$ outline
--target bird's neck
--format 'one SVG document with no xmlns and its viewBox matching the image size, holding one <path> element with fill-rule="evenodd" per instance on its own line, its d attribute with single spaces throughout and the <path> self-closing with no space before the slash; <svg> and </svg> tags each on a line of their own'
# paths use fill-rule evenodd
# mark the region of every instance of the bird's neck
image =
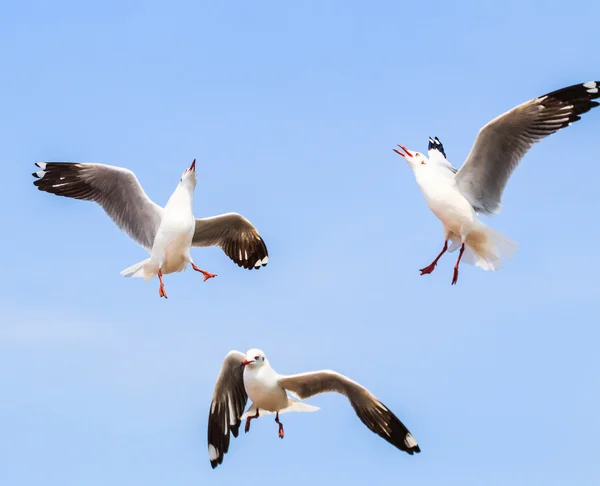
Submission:
<svg viewBox="0 0 600 486">
<path fill-rule="evenodd" d="M 194 191 L 187 187 L 183 185 L 179 185 L 171 196 L 167 204 L 169 206 L 174 204 L 178 206 L 190 206 L 190 211 L 193 203 Z"/>
</svg>

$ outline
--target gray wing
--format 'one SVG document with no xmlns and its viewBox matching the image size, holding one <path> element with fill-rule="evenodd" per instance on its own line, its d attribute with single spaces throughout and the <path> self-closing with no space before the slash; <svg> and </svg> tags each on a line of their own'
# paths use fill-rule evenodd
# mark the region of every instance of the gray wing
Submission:
<svg viewBox="0 0 600 486">
<path fill-rule="evenodd" d="M 284 388 L 302 399 L 326 392 L 334 392 L 342 394 L 348 398 L 358 417 L 369 429 L 399 449 L 404 451 L 411 455 L 421 451 L 416 441 L 401 421 L 382 403 L 364 387 L 350 379 L 336 372 L 328 370 L 312 372 L 280 377 L 279 384 Z"/>
<path fill-rule="evenodd" d="M 248 399 L 244 386 L 242 361 L 246 358 L 244 354 L 238 351 L 230 351 L 224 361 L 215 386 L 208 422 L 208 450 L 210 462 L 213 469 L 222 463 L 224 454 L 228 452 L 231 432 L 237 438 L 242 415 Z"/>
<path fill-rule="evenodd" d="M 197 219 L 192 245 L 197 247 L 218 246 L 239 266 L 248 269 L 254 268 L 258 269 L 268 263 L 268 252 L 265 244 L 257 229 L 244 217 L 236 213 L 229 213 L 209 218 Z"/>
<path fill-rule="evenodd" d="M 42 170 L 31 174 L 38 179 L 33 183 L 39 190 L 60 196 L 92 201 L 100 205 L 116 225 L 126 233 L 136 242 L 150 251 L 152 247 L 162 216 L 163 209 L 149 199 L 137 179 L 134 173 L 127 169 L 101 164 L 54 162 L 39 162 L 35 164 Z"/>
<path fill-rule="evenodd" d="M 600 97 L 600 82 L 593 81 L 557 90 L 522 104 L 491 121 L 481 129 L 465 163 L 455 176 L 459 189 L 476 211 L 489 214 L 499 212 L 501 208 L 501 197 L 509 177 L 520 161 L 533 144 L 580 119 L 580 115 L 600 104 L 592 100 Z"/>
</svg>

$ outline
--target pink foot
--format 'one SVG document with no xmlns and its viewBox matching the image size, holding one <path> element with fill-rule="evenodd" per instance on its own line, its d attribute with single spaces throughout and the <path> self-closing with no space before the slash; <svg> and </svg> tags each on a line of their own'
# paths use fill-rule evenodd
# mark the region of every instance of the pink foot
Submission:
<svg viewBox="0 0 600 486">
<path fill-rule="evenodd" d="M 463 243 L 460 250 L 457 261 L 454 267 L 454 271 L 453 276 L 452 285 L 456 285 L 458 278 L 458 270 L 461 259 L 465 250 L 465 244 Z"/>
<path fill-rule="evenodd" d="M 213 274 L 203 270 L 199 268 L 193 263 L 192 264 L 191 263 L 192 267 L 195 271 L 202 273 L 204 276 L 204 282 L 211 278 L 213 278 L 217 276 L 217 274 Z"/>
<path fill-rule="evenodd" d="M 433 272 L 437 264 L 433 263 L 428 266 L 422 269 L 420 269 L 420 273 L 421 277 L 423 275 L 429 274 Z"/>
<path fill-rule="evenodd" d="M 164 284 L 162 278 L 162 272 L 163 271 L 159 270 L 158 275 L 160 284 L 159 289 L 159 297 L 163 297 L 166 299 L 168 299 L 167 295 L 164 288 Z"/>
<path fill-rule="evenodd" d="M 441 252 L 440 253 L 430 265 L 422 269 L 420 269 L 420 276 L 424 275 L 429 274 L 433 272 L 436 266 L 438 261 L 445 252 L 447 251 L 448 247 L 448 240 L 445 240 L 443 248 Z"/>
<path fill-rule="evenodd" d="M 255 419 L 259 417 L 259 410 L 257 407 L 256 413 L 254 416 L 250 416 L 247 418 L 244 430 L 245 433 L 249 432 L 250 428 L 250 423 L 252 419 Z"/>
<path fill-rule="evenodd" d="M 279 429 L 278 434 L 279 438 L 283 439 L 284 437 L 284 431 L 282 423 L 279 420 L 278 413 L 277 411 L 275 420 L 278 425 L 279 425 Z"/>
</svg>

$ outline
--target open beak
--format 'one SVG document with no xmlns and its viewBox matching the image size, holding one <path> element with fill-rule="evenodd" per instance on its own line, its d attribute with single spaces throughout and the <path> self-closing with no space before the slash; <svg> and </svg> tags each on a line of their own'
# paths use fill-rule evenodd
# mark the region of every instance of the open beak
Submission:
<svg viewBox="0 0 600 486">
<path fill-rule="evenodd" d="M 397 145 L 407 154 L 405 154 L 400 151 L 396 149 L 393 149 L 397 154 L 405 158 L 408 156 L 408 157 L 412 157 L 412 156 L 408 150 L 407 148 L 402 145 Z"/>
<path fill-rule="evenodd" d="M 192 170 L 196 171 L 195 170 L 196 159 L 194 159 L 189 169 L 190 171 Z"/>
</svg>

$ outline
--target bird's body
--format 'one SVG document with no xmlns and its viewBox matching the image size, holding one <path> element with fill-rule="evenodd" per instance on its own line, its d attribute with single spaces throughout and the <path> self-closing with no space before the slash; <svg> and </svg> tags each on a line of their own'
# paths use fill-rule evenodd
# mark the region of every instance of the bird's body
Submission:
<svg viewBox="0 0 600 486">
<path fill-rule="evenodd" d="M 289 407 L 290 401 L 286 393 L 285 389 L 281 387 L 278 381 L 280 377 L 271 366 L 264 366 L 256 367 L 245 366 L 243 376 L 244 387 L 249 398 L 257 409 L 275 413 L 279 412 Z"/>
<path fill-rule="evenodd" d="M 444 253 L 461 248 L 454 268 L 453 285 L 457 282 L 459 264 L 462 260 L 488 270 L 496 270 L 502 267 L 504 259 L 512 258 L 518 246 L 514 241 L 490 228 L 478 219 L 478 213 L 490 215 L 500 211 L 502 194 L 509 178 L 521 159 L 534 143 L 580 119 L 580 115 L 600 104 L 592 99 L 600 97 L 600 82 L 593 81 L 557 90 L 524 103 L 496 118 L 482 128 L 468 157 L 459 171 L 447 160 L 443 146 L 437 138 L 429 140 L 429 157 L 399 145 L 403 152 L 394 150 L 409 163 L 429 208 L 442 223 L 444 228 L 444 246 L 441 252 L 430 265 L 420 270 L 422 275 L 431 273 Z"/>
<path fill-rule="evenodd" d="M 275 413 L 275 422 L 279 425 L 278 434 L 280 438 L 284 437 L 283 426 L 279 419 L 280 414 L 288 412 L 314 412 L 319 408 L 297 400 L 301 400 L 324 392 L 336 392 L 346 396 L 360 419 L 369 429 L 395 446 L 411 455 L 420 452 L 418 444 L 408 430 L 391 411 L 364 387 L 341 374 L 328 370 L 289 375 L 278 374 L 271 366 L 263 352 L 257 349 L 251 349 L 245 354 L 232 350 L 226 357 L 216 384 L 210 409 L 208 432 L 208 446 L 209 458 L 213 468 L 222 463 L 224 454 L 229 450 L 230 433 L 237 437 L 241 421 L 246 420 L 245 432 L 250 431 L 250 421 L 264 414 Z M 252 402 L 249 408 L 244 412 L 248 398 Z"/>
<path fill-rule="evenodd" d="M 248 269 L 259 268 L 268 263 L 268 253 L 265 245 L 257 230 L 247 219 L 236 213 L 229 213 L 209 218 L 195 219 L 193 212 L 193 200 L 197 179 L 194 160 L 190 168 L 185 170 L 178 185 L 164 208 L 153 203 L 144 192 L 132 171 L 110 165 L 55 162 L 40 162 L 35 164 L 41 169 L 33 174 L 38 180 L 33 183 L 41 190 L 58 195 L 97 202 L 117 225 L 150 253 L 150 257 L 122 271 L 121 275 L 129 277 L 143 277 L 146 281 L 158 275 L 160 282 L 159 295 L 166 298 L 162 276 L 184 270 L 189 263 L 194 270 L 202 273 L 205 280 L 217 276 L 199 268 L 194 264 L 190 251 L 192 246 L 220 246 L 235 263 Z"/>
<path fill-rule="evenodd" d="M 434 164 L 429 164 L 416 174 L 416 180 L 423 194 L 425 200 L 429 208 L 442 222 L 447 231 L 454 234 L 459 237 L 473 222 L 477 217 L 472 207 L 463 195 L 459 191 L 452 172 Z"/>
<path fill-rule="evenodd" d="M 160 224 L 152 247 L 151 254 L 148 264 L 144 266 L 144 279 L 150 279 L 157 275 L 159 268 L 164 275 L 184 270 L 192 261 L 190 252 L 195 228 L 195 219 L 193 213 L 193 189 L 187 185 L 179 184 L 165 206 Z"/>
</svg>

